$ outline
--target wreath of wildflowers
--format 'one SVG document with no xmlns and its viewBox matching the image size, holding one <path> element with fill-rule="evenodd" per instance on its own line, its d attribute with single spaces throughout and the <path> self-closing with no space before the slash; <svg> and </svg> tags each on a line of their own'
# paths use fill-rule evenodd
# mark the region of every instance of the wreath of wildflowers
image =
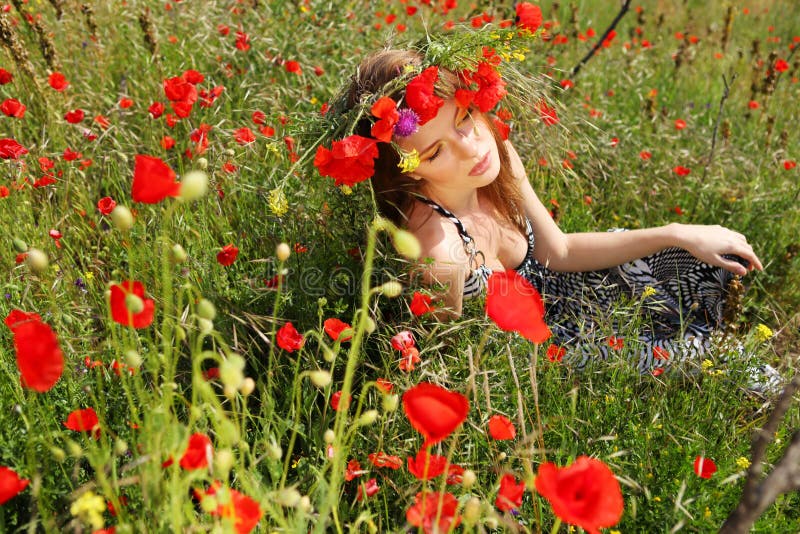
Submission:
<svg viewBox="0 0 800 534">
<path fill-rule="evenodd" d="M 329 126 L 325 138 L 332 139 L 330 148 L 323 143 L 317 147 L 313 163 L 320 175 L 333 178 L 336 186 L 349 186 L 370 179 L 375 172 L 374 163 L 379 154 L 378 143 L 390 143 L 401 157 L 398 166 L 403 173 L 413 172 L 421 162 L 416 149 L 409 152 L 402 149 L 394 140 L 412 135 L 423 125 L 435 118 L 445 100 L 435 94 L 440 67 L 452 71 L 458 76 L 460 88 L 456 89 L 454 96 L 457 105 L 465 109 L 475 108 L 484 114 L 493 110 L 506 95 L 506 83 L 501 74 L 504 60 L 510 55 L 508 43 L 514 39 L 534 37 L 539 24 L 534 22 L 523 25 L 518 22 L 517 28 L 491 28 L 479 31 L 465 31 L 436 39 L 429 35 L 424 43 L 413 47 L 422 58 L 420 65 L 410 64 L 405 66 L 403 72 L 384 86 L 382 90 L 362 96 L 360 103 L 346 110 L 346 90 L 337 97 L 329 113 Z M 353 133 L 357 124 L 366 117 L 371 123 L 370 138 Z M 496 49 L 499 41 L 507 51 L 498 53 Z M 399 93 L 403 95 L 397 100 L 386 95 Z M 507 134 L 507 128 L 500 120 L 501 132 Z"/>
</svg>

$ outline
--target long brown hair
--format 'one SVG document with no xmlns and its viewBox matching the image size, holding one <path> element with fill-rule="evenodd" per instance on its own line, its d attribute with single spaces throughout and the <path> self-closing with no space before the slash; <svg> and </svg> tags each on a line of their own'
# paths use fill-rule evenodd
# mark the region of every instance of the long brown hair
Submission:
<svg viewBox="0 0 800 534">
<path fill-rule="evenodd" d="M 400 156 L 390 143 L 378 143 L 379 156 L 375 161 L 375 173 L 371 180 L 380 213 L 400 226 L 404 226 L 408 216 L 414 205 L 414 194 L 419 192 L 419 183 L 401 171 L 399 167 Z M 345 94 L 346 106 L 352 108 L 360 104 L 362 99 L 386 90 L 393 80 L 402 76 L 407 65 L 419 66 L 422 62 L 421 55 L 412 50 L 385 49 L 372 54 L 362 61 Z M 493 182 L 479 189 L 495 208 L 502 219 L 523 231 L 525 227 L 520 201 L 521 196 L 516 179 L 511 170 L 510 157 L 503 141 L 493 121 L 483 116 L 498 146 L 501 166 L 498 176 Z M 440 67 L 438 80 L 435 85 L 435 95 L 445 99 L 453 97 L 457 89 L 465 87 L 456 73 Z M 370 138 L 372 122 L 366 116 L 356 126 L 354 133 Z M 403 96 L 404 86 L 381 96 L 388 96 L 397 101 Z"/>
</svg>

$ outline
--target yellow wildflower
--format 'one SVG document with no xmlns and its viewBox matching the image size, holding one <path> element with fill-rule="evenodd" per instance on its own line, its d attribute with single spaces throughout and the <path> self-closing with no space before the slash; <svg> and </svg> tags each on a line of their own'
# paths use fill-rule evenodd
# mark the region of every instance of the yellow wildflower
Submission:
<svg viewBox="0 0 800 534">
<path fill-rule="evenodd" d="M 656 294 L 656 289 L 651 286 L 646 286 L 643 291 L 642 294 L 642 298 L 647 298 L 651 296 Z"/>
<path fill-rule="evenodd" d="M 704 359 L 701 364 L 702 369 L 705 371 L 713 367 L 713 362 L 709 359 Z"/>
<path fill-rule="evenodd" d="M 94 273 L 90 271 L 86 271 L 85 273 L 84 271 L 84 277 L 85 281 L 90 281 L 94 279 Z"/>
<path fill-rule="evenodd" d="M 704 513 L 704 517 L 707 518 L 711 517 L 711 515 L 712 515 L 710 510 L 709 507 L 706 507 Z"/>
<path fill-rule="evenodd" d="M 83 522 L 92 526 L 94 530 L 102 529 L 104 523 L 102 515 L 106 508 L 106 503 L 103 497 L 97 495 L 91 491 L 87 491 L 76 500 L 70 507 L 70 511 L 73 516 L 77 517 Z"/>
<path fill-rule="evenodd" d="M 420 162 L 419 154 L 415 148 L 410 152 L 402 152 L 400 161 L 398 166 L 403 173 L 409 173 L 414 171 L 419 166 Z"/>
<path fill-rule="evenodd" d="M 768 340 L 773 337 L 774 333 L 769 327 L 763 324 L 759 324 L 756 328 L 756 333 L 755 331 L 756 338 L 759 342 L 763 342 Z"/>
<path fill-rule="evenodd" d="M 736 464 L 739 468 L 744 470 L 749 468 L 751 464 L 750 460 L 747 458 L 742 456 L 742 457 L 737 458 L 735 462 Z"/>
<path fill-rule="evenodd" d="M 346 185 L 342 185 L 340 188 L 341 192 L 345 195 L 350 195 L 352 194 L 352 190 L 350 186 Z"/>
<path fill-rule="evenodd" d="M 653 496 L 653 500 L 656 502 L 661 502 L 661 498 L 659 496 L 655 496 L 654 498 Z"/>
<path fill-rule="evenodd" d="M 270 190 L 268 198 L 268 204 L 269 208 L 276 216 L 280 217 L 287 213 L 288 209 L 288 202 L 282 190 L 277 188 Z"/>
</svg>

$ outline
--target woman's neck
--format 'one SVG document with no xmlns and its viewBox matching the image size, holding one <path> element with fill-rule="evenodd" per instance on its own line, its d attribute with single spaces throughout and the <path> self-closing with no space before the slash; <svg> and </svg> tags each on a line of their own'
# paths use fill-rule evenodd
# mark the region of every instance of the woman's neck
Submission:
<svg viewBox="0 0 800 534">
<path fill-rule="evenodd" d="M 421 193 L 457 216 L 461 216 L 478 212 L 481 208 L 481 203 L 477 189 L 463 190 L 446 190 L 430 188 L 422 188 Z"/>
</svg>

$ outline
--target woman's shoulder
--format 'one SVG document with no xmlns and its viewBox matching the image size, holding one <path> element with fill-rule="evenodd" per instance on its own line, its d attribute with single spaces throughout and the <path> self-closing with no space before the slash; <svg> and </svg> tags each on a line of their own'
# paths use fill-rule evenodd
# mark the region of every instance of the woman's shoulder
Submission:
<svg viewBox="0 0 800 534">
<path fill-rule="evenodd" d="M 441 216 L 425 205 L 416 205 L 411 211 L 406 222 L 406 229 L 412 233 L 419 241 L 421 248 L 421 258 L 431 258 L 435 261 L 447 263 L 461 263 L 467 260 L 463 241 L 454 223 L 446 218 Z"/>
</svg>

